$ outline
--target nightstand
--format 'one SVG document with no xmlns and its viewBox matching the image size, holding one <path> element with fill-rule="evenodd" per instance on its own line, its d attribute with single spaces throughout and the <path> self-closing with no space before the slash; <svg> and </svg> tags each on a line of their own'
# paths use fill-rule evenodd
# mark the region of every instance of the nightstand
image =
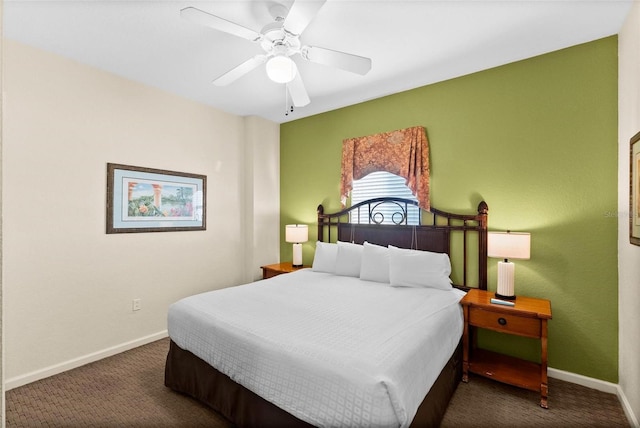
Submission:
<svg viewBox="0 0 640 428">
<path fill-rule="evenodd" d="M 475 373 L 505 383 L 541 393 L 540 406 L 548 409 L 547 358 L 547 321 L 552 318 L 550 300 L 518 296 L 514 306 L 506 306 L 490 303 L 490 299 L 495 297 L 494 293 L 472 288 L 461 301 L 464 313 L 463 356 L 463 381 L 468 383 L 468 372 Z M 503 333 L 539 339 L 541 346 L 541 362 L 537 363 L 477 348 L 474 332 L 475 328 L 483 328 Z M 473 344 L 468 343 L 473 339 Z"/>
<path fill-rule="evenodd" d="M 293 272 L 300 269 L 305 268 L 311 267 L 307 265 L 300 267 L 293 267 L 291 262 L 283 262 L 285 263 L 280 263 L 262 266 L 261 267 L 263 274 L 263 279 L 270 278 L 282 274 Z"/>
</svg>

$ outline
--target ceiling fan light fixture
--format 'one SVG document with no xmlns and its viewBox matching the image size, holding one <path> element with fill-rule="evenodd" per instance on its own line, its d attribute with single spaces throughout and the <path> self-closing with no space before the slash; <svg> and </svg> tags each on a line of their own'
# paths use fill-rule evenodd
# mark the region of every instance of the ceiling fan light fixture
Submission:
<svg viewBox="0 0 640 428">
<path fill-rule="evenodd" d="M 269 59 L 266 64 L 266 71 L 269 78 L 276 83 L 289 83 L 296 77 L 297 71 L 297 67 L 294 61 L 286 55 L 276 55 Z"/>
</svg>

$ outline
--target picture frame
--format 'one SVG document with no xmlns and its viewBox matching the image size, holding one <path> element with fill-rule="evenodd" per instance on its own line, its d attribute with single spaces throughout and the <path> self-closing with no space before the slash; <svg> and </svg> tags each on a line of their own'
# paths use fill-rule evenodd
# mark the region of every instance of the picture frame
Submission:
<svg viewBox="0 0 640 428">
<path fill-rule="evenodd" d="M 206 230 L 206 176 L 202 175 L 112 163 L 107 163 L 106 234 L 152 232 L 185 231 Z"/>
<path fill-rule="evenodd" d="M 631 244 L 640 246 L 640 131 L 630 139 L 630 182 L 629 237 Z"/>
</svg>

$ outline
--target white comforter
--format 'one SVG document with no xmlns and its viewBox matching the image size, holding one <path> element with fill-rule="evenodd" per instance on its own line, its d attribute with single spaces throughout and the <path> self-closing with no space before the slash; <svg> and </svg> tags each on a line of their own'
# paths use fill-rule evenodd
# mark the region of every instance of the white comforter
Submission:
<svg viewBox="0 0 640 428">
<path fill-rule="evenodd" d="M 169 337 L 179 346 L 191 352 L 252 391 L 299 418 L 317 426 L 382 427 L 409 426 L 418 407 L 460 340 L 463 327 L 462 313 L 458 303 L 464 293 L 455 289 L 448 291 L 425 288 L 402 288 L 304 269 L 296 272 L 241 286 L 228 288 L 185 298 L 171 305 L 168 316 Z"/>
</svg>

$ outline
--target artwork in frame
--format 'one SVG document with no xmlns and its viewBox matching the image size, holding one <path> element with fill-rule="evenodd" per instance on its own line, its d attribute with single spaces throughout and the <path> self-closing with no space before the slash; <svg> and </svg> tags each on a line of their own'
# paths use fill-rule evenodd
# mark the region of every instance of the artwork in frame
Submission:
<svg viewBox="0 0 640 428">
<path fill-rule="evenodd" d="M 640 245 L 640 160 L 640 131 L 630 139 L 630 201 L 629 222 L 630 230 L 629 235 L 631 244 Z"/>
<path fill-rule="evenodd" d="M 202 175 L 118 164 L 107 163 L 107 206 L 106 211 L 107 223 L 106 234 L 123 233 L 178 231 L 206 230 L 206 176 Z"/>
</svg>

